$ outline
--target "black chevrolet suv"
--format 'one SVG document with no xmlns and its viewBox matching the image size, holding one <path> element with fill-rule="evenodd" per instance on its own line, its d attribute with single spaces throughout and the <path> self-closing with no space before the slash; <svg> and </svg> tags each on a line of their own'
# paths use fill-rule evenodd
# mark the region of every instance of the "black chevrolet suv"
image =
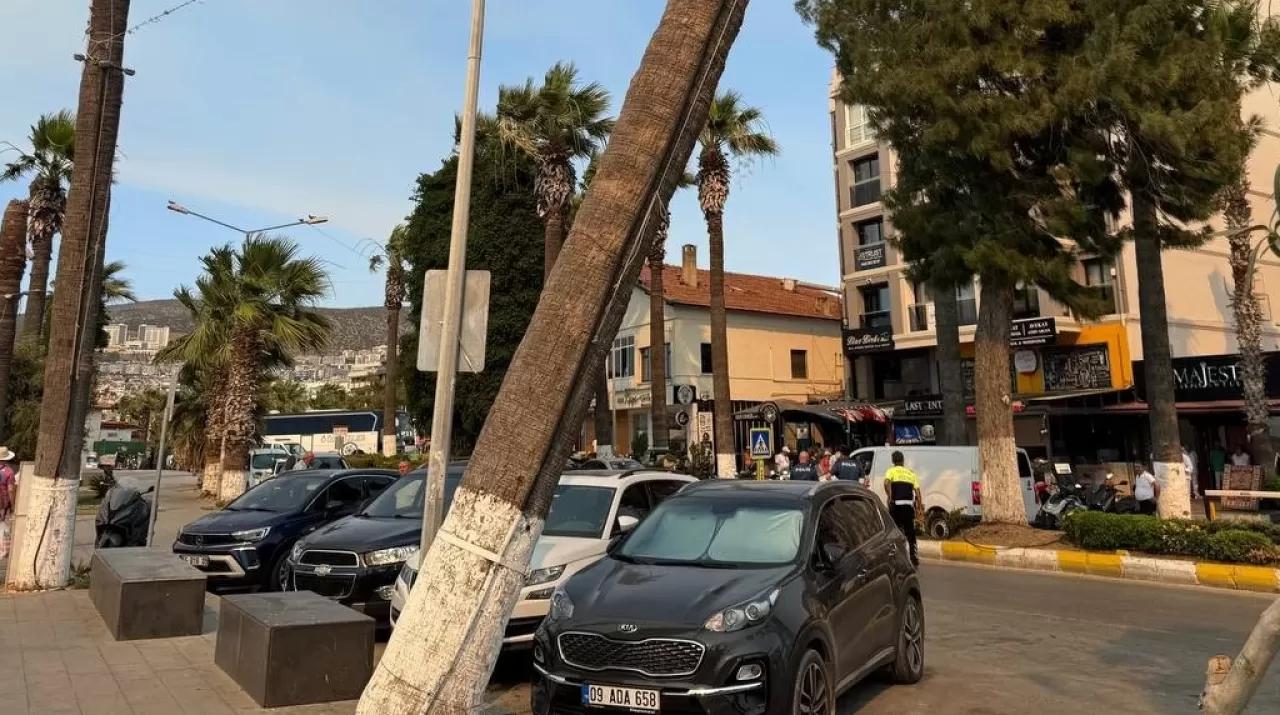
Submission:
<svg viewBox="0 0 1280 715">
<path fill-rule="evenodd" d="M 288 554 L 298 538 L 358 510 L 361 505 L 394 483 L 398 475 L 393 470 L 357 469 L 353 470 L 304 470 L 284 472 L 254 487 L 222 509 L 203 516 L 182 528 L 172 548 L 174 553 L 208 575 L 210 589 L 264 588 L 281 591 L 288 583 Z"/>
<path fill-rule="evenodd" d="M 917 683 L 924 673 L 924 619 L 920 587 L 904 539 L 874 494 L 852 483 L 712 480 L 690 485 L 656 507 L 641 524 L 614 544 L 606 557 L 572 577 L 553 593 L 549 614 L 537 633 L 533 653 L 535 675 L 531 698 L 534 715 L 575 715 L 604 712 L 764 715 L 768 713 L 835 713 L 835 697 L 874 671 L 885 669 L 896 683 Z"/>
</svg>

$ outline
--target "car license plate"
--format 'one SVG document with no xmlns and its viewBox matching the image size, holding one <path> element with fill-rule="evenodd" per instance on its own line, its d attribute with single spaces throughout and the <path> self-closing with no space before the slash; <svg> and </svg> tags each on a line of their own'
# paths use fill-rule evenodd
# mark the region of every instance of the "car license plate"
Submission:
<svg viewBox="0 0 1280 715">
<path fill-rule="evenodd" d="M 210 562 L 208 556 L 200 555 L 182 555 L 181 558 L 193 566 L 199 568 L 208 567 Z"/>
<path fill-rule="evenodd" d="M 581 696 L 582 704 L 588 706 L 624 709 L 634 712 L 658 712 L 660 708 L 660 691 L 600 685 L 583 684 Z"/>
</svg>

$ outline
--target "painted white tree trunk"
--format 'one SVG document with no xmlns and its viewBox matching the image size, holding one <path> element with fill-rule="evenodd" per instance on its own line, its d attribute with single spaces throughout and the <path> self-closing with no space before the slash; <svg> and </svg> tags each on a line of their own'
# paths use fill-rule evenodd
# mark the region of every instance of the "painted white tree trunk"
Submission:
<svg viewBox="0 0 1280 715">
<path fill-rule="evenodd" d="M 17 590 L 56 589 L 66 585 L 73 551 L 75 519 L 74 497 L 79 481 L 33 476 L 21 488 L 29 492 L 26 499 L 27 509 L 25 534 L 17 535 L 23 539 L 20 562 L 10 564 L 10 585 Z"/>
<path fill-rule="evenodd" d="M 203 493 L 218 497 L 220 489 L 221 460 L 215 461 L 211 459 L 207 458 L 203 467 L 203 471 L 201 489 Z"/>
<path fill-rule="evenodd" d="M 229 503 L 240 496 L 246 491 L 248 471 L 232 469 L 221 469 L 218 501 L 223 504 Z"/>
<path fill-rule="evenodd" d="M 727 454 L 721 453 L 716 453 L 717 476 L 720 478 L 731 479 L 735 477 L 737 473 L 735 456 L 731 453 Z"/>
<path fill-rule="evenodd" d="M 441 532 L 453 537 L 436 538 L 420 567 L 424 577 L 418 580 L 398 621 L 395 633 L 357 708 L 356 715 L 398 715 L 447 714 L 481 712 L 491 666 L 501 647 L 506 621 L 525 581 L 525 573 L 494 564 L 485 557 L 455 545 L 454 540 L 476 544 L 506 544 L 495 551 L 503 562 L 525 568 L 542 529 L 542 521 L 528 519 L 514 505 L 462 487 L 458 490 Z M 409 709 L 404 703 L 428 702 L 426 709 Z M 423 658 L 405 657 L 409 654 L 430 654 Z"/>
<path fill-rule="evenodd" d="M 1160 518 L 1191 518 L 1189 509 L 1191 492 L 1189 479 L 1182 462 L 1163 462 L 1155 461 L 1153 465 L 1154 475 L 1162 488 L 1157 505 Z"/>
<path fill-rule="evenodd" d="M 1240 715 L 1247 706 L 1258 688 L 1280 647 L 1280 598 L 1263 612 L 1235 661 L 1225 656 L 1216 656 L 1210 660 L 1206 685 L 1201 698 L 1201 709 L 1210 715 Z"/>
</svg>

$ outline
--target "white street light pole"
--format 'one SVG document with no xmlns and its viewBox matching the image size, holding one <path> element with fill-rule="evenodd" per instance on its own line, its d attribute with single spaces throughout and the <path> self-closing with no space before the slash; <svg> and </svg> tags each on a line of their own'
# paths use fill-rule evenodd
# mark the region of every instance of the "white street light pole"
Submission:
<svg viewBox="0 0 1280 715">
<path fill-rule="evenodd" d="M 165 409 L 163 415 L 161 430 L 156 457 L 156 471 L 152 496 L 147 539 L 146 545 L 152 547 L 160 502 L 161 478 L 166 459 L 166 453 L 168 429 L 174 410 L 180 367 L 174 369 L 170 382 Z"/>
<path fill-rule="evenodd" d="M 246 230 L 239 227 L 191 210 L 184 206 L 169 199 L 166 208 L 180 214 L 193 216 L 229 229 L 241 234 L 247 238 L 252 235 L 279 229 L 302 225 L 314 225 L 327 223 L 329 219 L 325 216 L 310 215 L 292 222 L 278 225 Z"/>
<path fill-rule="evenodd" d="M 429 461 L 426 482 L 427 487 L 421 543 L 421 550 L 424 557 L 444 519 L 444 487 L 449 461 L 455 386 L 458 362 L 466 268 L 466 253 L 475 140 L 485 4 L 484 0 L 473 0 L 466 84 L 460 134 L 458 164 L 445 292 L 444 309 L 433 414 Z"/>
</svg>

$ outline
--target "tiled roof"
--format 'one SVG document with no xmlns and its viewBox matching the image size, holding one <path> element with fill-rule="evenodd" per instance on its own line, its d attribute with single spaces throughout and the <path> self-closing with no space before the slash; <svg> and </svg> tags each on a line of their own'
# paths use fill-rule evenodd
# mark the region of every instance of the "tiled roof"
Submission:
<svg viewBox="0 0 1280 715">
<path fill-rule="evenodd" d="M 838 321 L 842 315 L 839 295 L 801 285 L 781 278 L 734 273 L 725 273 L 725 297 L 727 310 L 791 316 Z M 682 270 L 679 266 L 665 265 L 663 276 L 663 290 L 666 301 L 673 304 L 706 307 L 710 306 L 710 271 L 697 270 L 697 288 L 681 282 Z M 650 283 L 650 269 L 645 265 L 640 276 L 640 287 L 648 293 Z"/>
</svg>

